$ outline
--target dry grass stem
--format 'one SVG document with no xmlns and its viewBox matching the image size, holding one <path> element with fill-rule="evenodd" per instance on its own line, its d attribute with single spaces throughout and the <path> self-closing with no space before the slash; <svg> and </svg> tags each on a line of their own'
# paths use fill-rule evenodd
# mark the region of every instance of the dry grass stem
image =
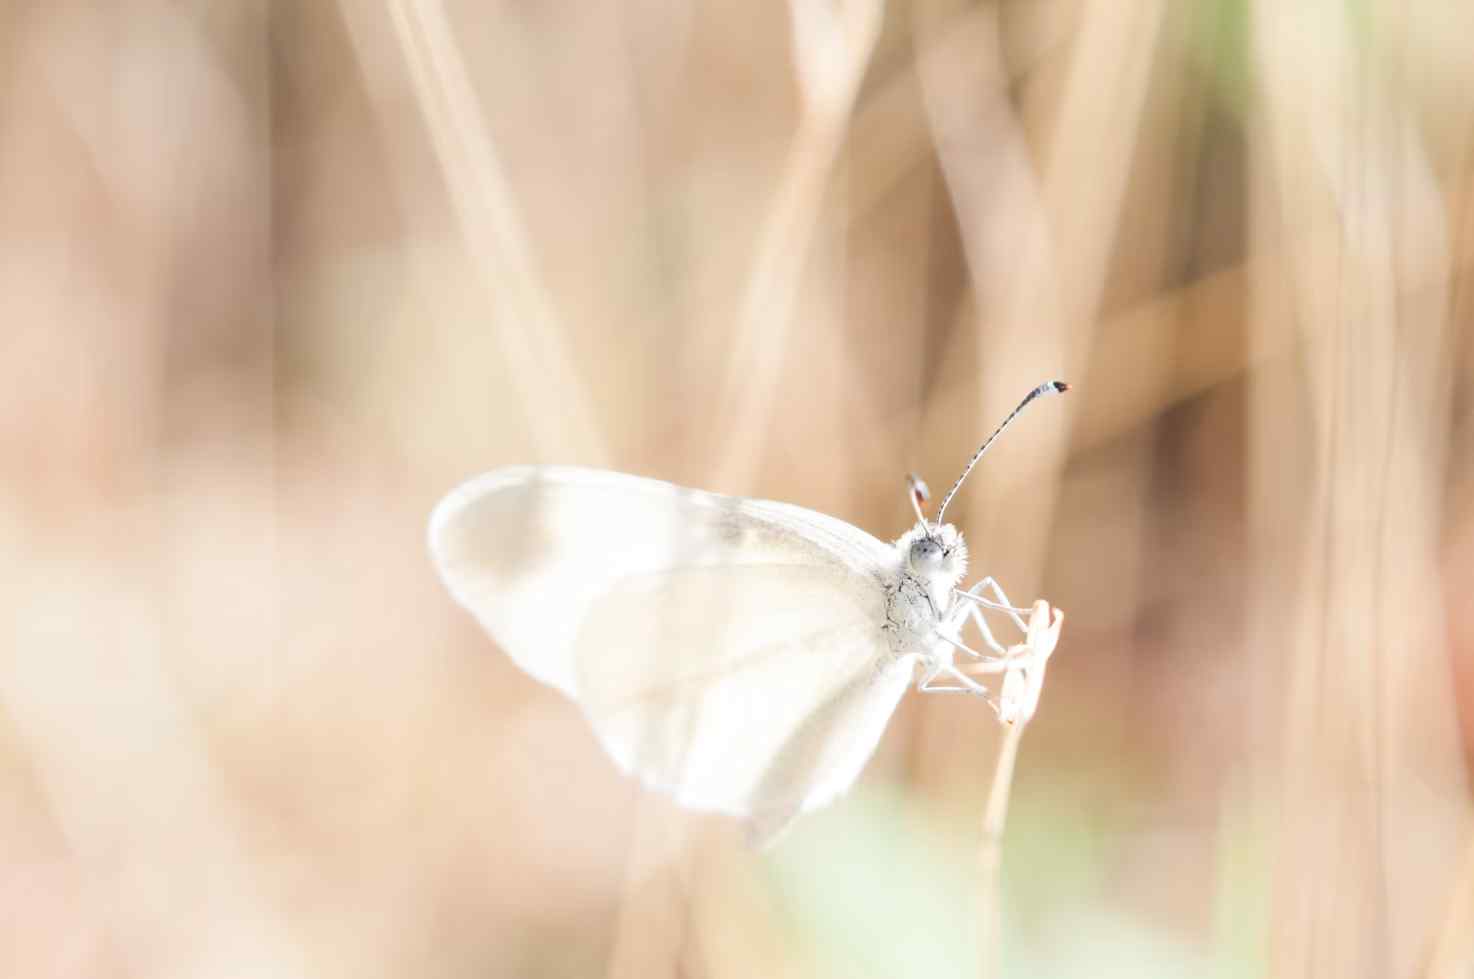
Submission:
<svg viewBox="0 0 1474 979">
<path fill-rule="evenodd" d="M 981 979 L 997 979 L 1002 975 L 1001 880 L 1002 844 L 1016 759 L 1026 722 L 1003 724 L 1003 734 L 981 824 L 981 838 L 978 855 L 978 953 Z"/>
<path fill-rule="evenodd" d="M 1311 443 L 1283 439 L 1287 388 L 1262 383 L 1254 418 L 1262 567 L 1294 569 L 1255 581 L 1266 664 L 1261 677 L 1266 702 L 1282 702 L 1286 745 L 1272 946 L 1277 974 L 1381 977 L 1410 974 L 1426 948 L 1442 887 L 1428 889 L 1429 874 L 1448 874 L 1444 857 L 1469 823 L 1467 785 L 1457 751 L 1428 749 L 1455 744 L 1454 702 L 1442 677 L 1447 659 L 1439 601 L 1436 544 L 1449 392 L 1444 291 L 1451 265 L 1434 170 L 1404 121 L 1397 60 L 1371 56 L 1351 11 L 1333 7 L 1289 8 L 1259 3 L 1254 41 L 1265 87 L 1266 139 L 1258 159 L 1257 249 L 1293 242 L 1281 269 L 1264 268 L 1255 285 L 1268 305 L 1254 320 L 1256 344 L 1279 343 L 1279 329 L 1298 329 Z M 1408 833 L 1411 793 L 1418 782 L 1465 787 L 1434 807 L 1418 806 L 1419 833 Z M 1305 517 L 1288 525 L 1284 471 L 1298 473 L 1309 507 Z M 1305 236 L 1302 229 L 1335 221 L 1339 236 Z M 1430 280 L 1444 284 L 1433 294 L 1419 287 Z"/>
<path fill-rule="evenodd" d="M 884 8 L 883 0 L 793 0 L 789 5 L 793 30 L 792 51 L 801 94 L 801 115 L 777 190 L 769 204 L 739 308 L 735 341 L 718 401 L 727 429 L 712 443 L 720 452 L 711 481 L 731 493 L 747 487 L 761 460 L 775 414 L 777 386 L 792 347 L 789 338 L 798 294 L 828 186 L 846 135 L 856 93 L 873 51 Z"/>
<path fill-rule="evenodd" d="M 1422 979 L 1468 979 L 1474 975 L 1474 928 L 1469 927 L 1474 918 L 1474 832 L 1465 847 L 1462 865 L 1451 889 L 1440 927 L 1435 931 L 1432 950 Z"/>
<path fill-rule="evenodd" d="M 532 444 L 548 458 L 571 455 L 589 464 L 597 464 L 607 452 L 585 390 L 566 351 L 563 330 L 554 303 L 542 285 L 515 204 L 515 194 L 506 179 L 442 0 L 386 0 L 422 113 L 447 181 L 451 202 L 494 312 L 494 327 L 533 437 Z"/>
</svg>

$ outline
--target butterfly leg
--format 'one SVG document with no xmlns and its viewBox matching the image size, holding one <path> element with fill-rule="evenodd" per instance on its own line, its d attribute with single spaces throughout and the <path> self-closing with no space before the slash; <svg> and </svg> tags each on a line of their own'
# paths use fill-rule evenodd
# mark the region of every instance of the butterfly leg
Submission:
<svg viewBox="0 0 1474 979">
<path fill-rule="evenodd" d="M 974 673 L 1003 673 L 1017 665 L 1022 657 L 1017 653 L 1012 654 L 998 646 L 998 656 L 989 656 L 972 649 L 954 638 L 944 635 L 939 635 L 940 639 L 958 650 L 976 658 L 979 662 L 968 669 Z"/>
<path fill-rule="evenodd" d="M 1028 629 L 1025 621 L 1021 618 L 1021 614 L 1027 614 L 1030 610 L 1021 610 L 1012 606 L 1011 602 L 1003 591 L 1000 584 L 993 577 L 989 576 L 978 584 L 983 587 L 991 588 L 997 598 L 1010 618 L 1019 629 L 1027 634 Z"/>
<path fill-rule="evenodd" d="M 966 596 L 971 600 L 985 606 L 1007 614 L 1021 631 L 1027 632 L 1027 627 L 1021 615 L 1028 614 L 1031 610 L 1014 607 L 996 580 L 991 575 L 979 581 L 970 590 L 958 593 Z M 996 602 L 988 599 L 978 592 L 991 589 L 997 600 Z"/>
<path fill-rule="evenodd" d="M 948 663 L 936 663 L 918 680 L 917 689 L 923 692 L 934 693 L 967 693 L 984 697 L 992 702 L 986 687 L 957 670 Z M 956 686 L 934 686 L 936 680 L 943 675 L 960 685 Z"/>
<path fill-rule="evenodd" d="M 976 582 L 969 590 L 955 589 L 956 594 L 978 604 L 991 609 L 1018 614 L 1027 614 L 1032 610 L 1019 608 L 1009 604 L 996 580 L 990 575 Z M 990 598 L 980 593 L 985 589 L 994 589 L 995 598 Z"/>
<path fill-rule="evenodd" d="M 1000 702 L 987 688 L 951 667 L 940 664 L 922 678 L 918 685 L 918 690 L 928 693 L 962 693 L 981 697 L 995 711 L 999 710 Z M 940 674 L 945 674 L 960 685 L 939 686 L 934 683 Z"/>
<path fill-rule="evenodd" d="M 953 648 L 976 659 L 991 659 L 1008 655 L 1007 651 L 993 636 L 985 622 L 979 622 L 981 634 L 994 656 L 972 649 L 961 641 L 964 627 L 970 615 L 977 617 L 975 606 L 958 603 L 944 621 L 938 625 L 934 632 L 935 637 L 950 644 Z"/>
<path fill-rule="evenodd" d="M 963 598 L 976 605 L 988 609 L 1018 615 L 1028 613 L 1030 609 L 1022 609 L 993 600 L 977 593 L 975 585 L 974 589 L 964 590 L 958 589 L 954 590 L 954 595 L 959 598 Z"/>
<path fill-rule="evenodd" d="M 991 649 L 1000 656 L 1007 656 L 1007 651 L 995 637 L 985 617 L 977 606 L 969 604 L 968 609 L 970 617 Z"/>
<path fill-rule="evenodd" d="M 961 616 L 957 624 L 958 630 L 969 615 L 978 627 L 980 633 L 990 649 L 1000 656 L 1006 655 L 1006 650 L 994 636 L 989 626 L 976 605 L 969 603 L 958 608 Z M 959 596 L 976 599 L 979 597 L 966 592 L 957 592 Z M 974 652 L 962 646 L 963 650 L 979 658 L 985 658 L 982 654 Z"/>
</svg>

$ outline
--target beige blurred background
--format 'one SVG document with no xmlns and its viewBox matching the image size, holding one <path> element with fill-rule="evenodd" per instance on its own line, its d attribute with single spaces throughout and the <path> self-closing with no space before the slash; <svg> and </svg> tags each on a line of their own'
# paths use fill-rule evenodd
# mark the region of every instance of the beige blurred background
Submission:
<svg viewBox="0 0 1474 979">
<path fill-rule="evenodd" d="M 759 856 L 725 819 L 685 817 L 617 775 L 573 705 L 518 672 L 439 588 L 421 543 L 428 509 L 461 478 L 506 462 L 579 462 L 809 505 L 891 538 L 907 526 L 906 471 L 944 490 L 978 442 L 1030 386 L 1057 375 L 1076 390 L 1032 409 L 978 470 L 950 514 L 1016 601 L 1045 596 L 1069 614 L 1039 715 L 1024 740 L 1003 856 L 1005 976 L 1474 977 L 1474 452 L 1474 7 L 1456 3 L 1111 0 L 437 3 L 432 0 L 5 2 L 0 12 L 0 973 L 21 977 L 971 976 L 978 816 L 999 739 L 992 715 L 971 699 L 908 696 L 858 789 Z"/>
</svg>

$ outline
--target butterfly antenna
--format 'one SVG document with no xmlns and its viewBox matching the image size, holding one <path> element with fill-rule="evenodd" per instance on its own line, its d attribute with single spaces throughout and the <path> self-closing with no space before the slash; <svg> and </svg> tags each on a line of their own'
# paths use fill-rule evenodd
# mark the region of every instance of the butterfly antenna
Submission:
<svg viewBox="0 0 1474 979">
<path fill-rule="evenodd" d="M 926 522 L 922 508 L 922 504 L 929 500 L 930 494 L 926 483 L 913 473 L 907 473 L 907 478 L 910 502 L 921 526 L 925 531 Z"/>
<path fill-rule="evenodd" d="M 973 455 L 961 474 L 943 499 L 938 511 L 936 522 L 940 524 L 946 508 L 964 481 L 994 441 L 1034 399 L 1042 395 L 1062 393 L 1070 389 L 1064 381 L 1052 381 L 1043 383 L 1029 392 L 1018 405 L 1003 421 Z"/>
</svg>

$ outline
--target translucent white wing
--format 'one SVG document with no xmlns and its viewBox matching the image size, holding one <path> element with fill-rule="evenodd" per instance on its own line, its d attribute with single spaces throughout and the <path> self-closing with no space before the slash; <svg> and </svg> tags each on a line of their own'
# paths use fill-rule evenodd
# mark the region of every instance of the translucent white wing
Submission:
<svg viewBox="0 0 1474 979">
<path fill-rule="evenodd" d="M 623 768 L 672 793 L 683 805 L 747 815 L 760 835 L 780 828 L 792 815 L 825 802 L 850 784 L 872 752 L 910 678 L 910 663 L 892 663 L 884 637 L 885 583 L 897 560 L 893 548 L 841 521 L 790 505 L 718 496 L 652 480 L 592 470 L 536 467 L 499 470 L 465 484 L 440 504 L 431 520 L 430 549 L 451 592 L 526 671 L 579 700 L 602 742 Z"/>
<path fill-rule="evenodd" d="M 579 701 L 608 749 L 623 768 L 672 793 L 683 806 L 729 812 L 754 819 L 759 837 L 781 828 L 793 815 L 828 801 L 851 784 L 871 754 L 910 679 L 910 665 L 889 661 L 878 612 L 858 601 L 830 567 L 773 564 L 698 568 L 631 577 L 594 605 L 578 643 Z"/>
<path fill-rule="evenodd" d="M 593 604 L 630 576 L 698 567 L 728 567 L 755 564 L 812 566 L 834 569 L 836 586 L 853 591 L 859 600 L 879 600 L 880 573 L 895 557 L 892 548 L 845 522 L 792 505 L 722 496 L 623 474 L 570 467 L 509 467 L 473 479 L 449 494 L 435 509 L 429 527 L 429 549 L 448 588 L 526 672 L 575 695 L 574 641 Z"/>
</svg>

